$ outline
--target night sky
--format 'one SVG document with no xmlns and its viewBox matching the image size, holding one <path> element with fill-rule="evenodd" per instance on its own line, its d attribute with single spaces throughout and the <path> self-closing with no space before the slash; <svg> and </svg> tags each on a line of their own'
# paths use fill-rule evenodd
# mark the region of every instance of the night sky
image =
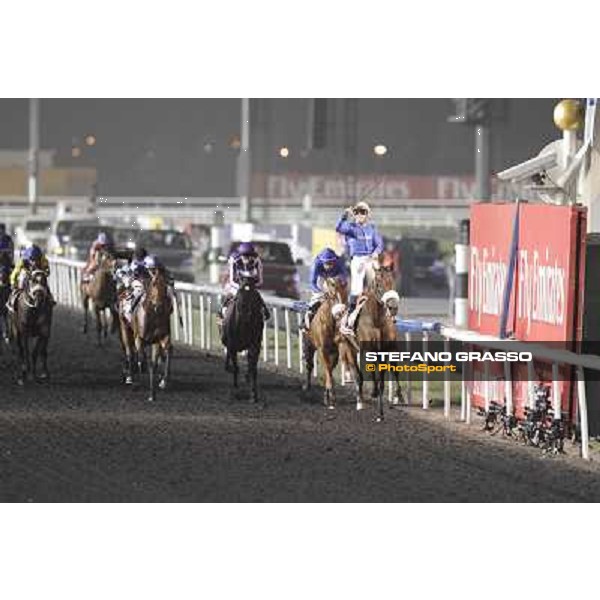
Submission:
<svg viewBox="0 0 600 600">
<path fill-rule="evenodd" d="M 99 170 L 99 195 L 231 196 L 235 194 L 235 150 L 228 146 L 230 138 L 239 133 L 240 99 L 48 99 L 41 102 L 41 147 L 57 149 L 56 166 L 94 166 Z M 344 155 L 345 126 L 339 110 L 332 113 L 328 149 L 305 155 L 302 151 L 306 140 L 307 101 L 303 99 L 268 99 L 255 101 L 253 113 L 256 132 L 253 167 L 257 171 L 275 173 L 382 172 L 412 175 L 443 174 L 472 174 L 474 128 L 446 122 L 453 110 L 451 99 L 359 99 L 357 105 L 356 157 Z M 494 126 L 492 164 L 494 172 L 535 155 L 544 145 L 561 135 L 552 122 L 552 110 L 558 99 L 511 99 L 508 103 L 507 120 Z M 28 101 L 19 99 L 0 99 L 0 149 L 26 149 L 28 141 Z M 98 143 L 76 160 L 71 157 L 72 144 L 80 145 L 87 134 L 95 135 Z M 376 143 L 384 143 L 390 150 L 384 158 L 376 158 L 371 150 Z M 284 145 L 290 148 L 290 157 L 282 160 L 277 149 Z M 338 99 L 331 106 L 343 106 Z"/>
</svg>

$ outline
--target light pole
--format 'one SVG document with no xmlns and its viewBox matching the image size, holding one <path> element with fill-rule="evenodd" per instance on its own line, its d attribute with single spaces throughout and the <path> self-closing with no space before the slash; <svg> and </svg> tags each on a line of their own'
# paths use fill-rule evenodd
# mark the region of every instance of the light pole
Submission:
<svg viewBox="0 0 600 600">
<path fill-rule="evenodd" d="M 29 99 L 29 143 L 28 166 L 28 197 L 31 215 L 37 214 L 38 194 L 39 158 L 39 99 Z"/>
<path fill-rule="evenodd" d="M 242 98 L 241 103 L 241 141 L 237 164 L 237 194 L 240 199 L 240 218 L 242 222 L 251 222 L 252 214 L 251 187 L 251 140 L 250 129 L 251 125 L 250 118 L 250 98 Z"/>
</svg>

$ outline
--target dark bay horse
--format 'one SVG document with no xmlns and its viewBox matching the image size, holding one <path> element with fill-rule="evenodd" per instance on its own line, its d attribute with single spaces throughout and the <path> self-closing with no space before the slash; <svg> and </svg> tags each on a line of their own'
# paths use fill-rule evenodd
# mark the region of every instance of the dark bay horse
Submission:
<svg viewBox="0 0 600 600">
<path fill-rule="evenodd" d="M 331 409 L 335 408 L 335 400 L 333 372 L 338 362 L 339 357 L 337 329 L 337 324 L 333 314 L 334 305 L 346 305 L 348 289 L 338 279 L 328 278 L 325 282 L 324 298 L 311 322 L 309 331 L 304 338 L 303 351 L 306 370 L 305 390 L 310 390 L 312 373 L 314 366 L 314 354 L 318 353 L 323 369 L 325 387 L 324 398 L 324 405 Z"/>
<path fill-rule="evenodd" d="M 374 270 L 374 277 L 367 290 L 359 301 L 363 304 L 357 318 L 355 327 L 356 337 L 344 336 L 352 346 L 352 350 L 344 352 L 343 359 L 354 373 L 356 388 L 357 411 L 364 409 L 363 392 L 364 378 L 358 364 L 358 355 L 360 343 L 368 342 L 373 345 L 372 350 L 379 351 L 383 342 L 397 340 L 395 321 L 399 299 L 394 290 L 394 277 L 391 267 L 378 264 Z M 372 371 L 371 376 L 372 386 L 372 397 L 377 403 L 377 421 L 383 421 L 383 398 L 385 383 L 384 372 Z M 394 372 L 398 393 L 400 395 L 399 375 Z"/>
<path fill-rule="evenodd" d="M 159 357 L 162 363 L 162 372 L 158 386 L 161 389 L 166 389 L 170 373 L 170 366 L 172 354 L 171 327 L 172 300 L 169 295 L 166 277 L 163 271 L 159 269 L 152 274 L 147 286 L 146 291 L 132 317 L 131 330 L 133 334 L 138 363 L 138 369 L 141 374 L 145 356 L 146 345 L 151 345 L 151 358 L 148 364 L 150 391 L 149 401 L 154 401 L 156 397 L 156 377 L 159 365 Z"/>
<path fill-rule="evenodd" d="M 226 349 L 226 355 L 225 368 L 232 371 L 234 388 L 238 388 L 238 377 L 239 371 L 237 359 L 237 353 L 247 350 L 248 374 L 251 388 L 250 401 L 254 403 L 258 401 L 257 378 L 257 365 L 260 354 L 264 322 L 263 301 L 252 279 L 243 279 L 234 300 L 228 305 L 222 328 L 222 342 Z"/>
<path fill-rule="evenodd" d="M 97 343 L 101 346 L 102 334 L 106 338 L 108 334 L 108 324 L 106 312 L 110 313 L 112 317 L 112 333 L 116 332 L 118 328 L 118 315 L 116 309 L 116 286 L 114 278 L 114 271 L 116 263 L 116 259 L 108 253 L 104 252 L 100 255 L 98 267 L 91 280 L 86 282 L 82 281 L 80 285 L 84 314 L 83 332 L 87 334 L 88 322 L 89 300 L 93 302 L 96 319 Z"/>
<path fill-rule="evenodd" d="M 2 347 L 6 340 L 7 342 L 9 335 L 8 312 L 6 304 L 11 292 L 9 267 L 0 264 L 0 352 L 2 351 Z"/>
<path fill-rule="evenodd" d="M 47 365 L 47 350 L 51 332 L 53 306 L 50 297 L 46 272 L 39 270 L 35 270 L 26 278 L 23 290 L 16 299 L 14 311 L 10 315 L 11 340 L 16 344 L 19 353 L 20 367 L 17 383 L 22 386 L 30 372 L 35 380 L 45 381 L 50 377 Z M 37 373 L 37 363 L 38 357 L 42 360 L 42 370 L 38 378 Z M 30 356 L 30 338 L 37 338 L 33 351 Z"/>
</svg>

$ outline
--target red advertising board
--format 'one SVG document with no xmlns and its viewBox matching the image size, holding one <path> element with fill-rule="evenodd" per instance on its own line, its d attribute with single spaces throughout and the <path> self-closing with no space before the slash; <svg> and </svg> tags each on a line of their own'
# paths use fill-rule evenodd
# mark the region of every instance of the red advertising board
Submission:
<svg viewBox="0 0 600 600">
<path fill-rule="evenodd" d="M 520 203 L 516 262 L 507 318 L 507 329 L 516 340 L 538 342 L 562 342 L 567 349 L 576 349 L 576 342 L 581 340 L 581 334 L 586 213 L 582 207 Z M 493 336 L 499 335 L 508 275 L 514 224 L 517 207 L 515 203 L 473 204 L 471 209 L 469 283 L 469 329 Z M 519 416 L 527 400 L 527 385 L 522 381 L 513 383 L 513 401 Z M 574 386 L 568 380 L 560 385 L 563 409 L 572 413 Z M 478 406 L 483 406 L 481 374 L 476 372 L 472 383 L 473 403 Z M 551 365 L 535 362 L 536 380 L 549 383 L 552 377 Z M 519 370 L 522 378 L 526 380 L 525 365 L 513 366 L 512 378 L 516 379 Z M 503 397 L 503 383 L 493 388 Z M 501 402 L 504 398 L 491 398 Z"/>
<path fill-rule="evenodd" d="M 561 342 L 579 339 L 577 317 L 579 273 L 581 269 L 578 259 L 582 236 L 578 233 L 585 230 L 585 211 L 579 207 L 520 203 L 517 257 L 507 322 L 509 331 L 513 332 L 516 339 L 527 341 L 546 341 Z M 469 328 L 490 335 L 499 335 L 505 288 L 507 282 L 513 225 L 517 207 L 515 203 L 495 204 L 476 204 L 471 207 L 469 285 Z"/>
</svg>

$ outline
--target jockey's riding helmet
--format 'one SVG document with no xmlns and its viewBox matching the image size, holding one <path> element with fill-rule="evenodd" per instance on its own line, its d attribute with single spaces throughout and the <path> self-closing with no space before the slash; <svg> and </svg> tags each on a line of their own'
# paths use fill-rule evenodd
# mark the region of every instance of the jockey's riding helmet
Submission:
<svg viewBox="0 0 600 600">
<path fill-rule="evenodd" d="M 42 257 L 43 253 L 39 246 L 33 245 L 25 249 L 24 259 L 28 261 L 33 262 L 39 261 Z"/>
<path fill-rule="evenodd" d="M 353 213 L 356 214 L 365 214 L 370 215 L 371 211 L 371 209 L 368 203 L 364 201 L 359 201 L 353 208 Z"/>
<path fill-rule="evenodd" d="M 237 249 L 237 254 L 241 256 L 245 256 L 256 255 L 256 251 L 254 245 L 250 242 L 242 242 Z"/>
<path fill-rule="evenodd" d="M 335 251 L 327 247 L 319 254 L 319 258 L 320 262 L 324 265 L 333 265 L 339 258 L 335 252 Z"/>
<path fill-rule="evenodd" d="M 108 238 L 105 232 L 100 232 L 97 237 L 96 241 L 99 245 L 103 245 L 104 246 L 108 244 Z"/>
<path fill-rule="evenodd" d="M 158 258 L 154 255 L 147 255 L 144 259 L 143 263 L 145 267 L 149 270 L 156 269 L 160 267 L 160 262 Z"/>
</svg>

